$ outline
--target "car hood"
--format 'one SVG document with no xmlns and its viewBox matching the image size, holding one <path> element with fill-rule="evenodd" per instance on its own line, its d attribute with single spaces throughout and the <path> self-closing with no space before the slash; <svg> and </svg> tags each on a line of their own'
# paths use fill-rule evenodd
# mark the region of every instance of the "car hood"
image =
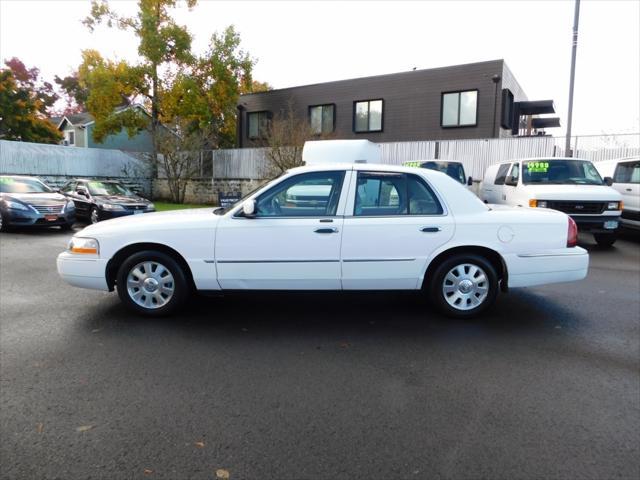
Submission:
<svg viewBox="0 0 640 480">
<path fill-rule="evenodd" d="M 526 190 L 532 199 L 544 200 L 593 201 L 618 201 L 622 199 L 621 194 L 609 186 L 597 185 L 534 185 L 530 184 L 525 186 Z"/>
<path fill-rule="evenodd" d="M 102 196 L 95 196 L 96 202 L 101 203 L 108 203 L 124 205 L 129 205 L 149 204 L 150 202 L 144 198 L 135 196 L 115 195 L 106 195 Z"/>
<path fill-rule="evenodd" d="M 65 203 L 67 201 L 66 197 L 58 193 L 53 192 L 49 193 L 3 193 L 1 197 L 15 199 L 28 204 L 44 205 Z"/>
<path fill-rule="evenodd" d="M 164 212 L 146 213 L 142 215 L 134 215 L 107 220 L 88 226 L 76 235 L 80 236 L 95 237 L 107 236 L 126 235 L 137 232 L 188 230 L 195 228 L 201 228 L 209 226 L 213 227 L 221 217 L 212 213 L 214 209 L 210 208 L 177 210 Z"/>
</svg>

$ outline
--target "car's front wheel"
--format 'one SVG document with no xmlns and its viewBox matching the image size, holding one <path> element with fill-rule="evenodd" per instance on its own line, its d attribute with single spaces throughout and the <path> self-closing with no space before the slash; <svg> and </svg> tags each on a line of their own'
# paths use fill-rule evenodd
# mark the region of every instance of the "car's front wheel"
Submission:
<svg viewBox="0 0 640 480">
<path fill-rule="evenodd" d="M 132 255 L 123 262 L 118 270 L 116 282 L 118 294 L 122 302 L 136 312 L 151 316 L 159 316 L 166 315 L 174 311 L 185 301 L 189 292 L 188 284 L 185 273 L 178 263 L 170 256 L 162 252 L 154 251 L 142 251 Z"/>
<path fill-rule="evenodd" d="M 612 246 L 617 240 L 617 235 L 614 233 L 605 233 L 603 234 L 594 234 L 594 238 L 599 247 L 608 248 Z"/>
<path fill-rule="evenodd" d="M 98 208 L 94 206 L 95 207 L 92 207 L 89 218 L 91 224 L 94 224 L 99 222 L 100 221 Z"/>
<path fill-rule="evenodd" d="M 431 278 L 426 280 L 430 282 L 430 296 L 432 301 L 441 312 L 448 316 L 456 318 L 467 318 L 477 316 L 495 303 L 498 291 L 498 276 L 495 269 L 490 262 L 481 256 L 473 254 L 459 254 L 451 257 L 442 262 L 435 270 Z"/>
</svg>

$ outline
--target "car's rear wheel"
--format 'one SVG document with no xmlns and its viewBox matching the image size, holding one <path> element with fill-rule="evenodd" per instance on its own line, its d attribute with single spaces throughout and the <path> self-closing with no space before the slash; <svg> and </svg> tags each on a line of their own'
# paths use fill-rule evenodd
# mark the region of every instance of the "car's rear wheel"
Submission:
<svg viewBox="0 0 640 480">
<path fill-rule="evenodd" d="M 4 213 L 0 212 L 0 232 L 6 232 L 8 228 L 8 223 L 5 219 Z"/>
<path fill-rule="evenodd" d="M 132 255 L 125 260 L 120 267 L 117 274 L 117 291 L 122 302 L 136 312 L 151 316 L 159 316 L 166 315 L 174 311 L 184 302 L 188 295 L 189 291 L 185 273 L 178 263 L 170 256 L 164 253 L 155 251 L 142 251 Z"/>
<path fill-rule="evenodd" d="M 617 235 L 614 233 L 605 233 L 603 234 L 594 234 L 594 238 L 599 247 L 608 248 L 612 246 L 617 240 Z"/>
<path fill-rule="evenodd" d="M 431 279 L 427 279 L 430 283 L 430 296 L 432 301 L 441 312 L 448 316 L 456 318 L 468 318 L 478 315 L 494 304 L 498 291 L 498 276 L 495 269 L 489 261 L 481 256 L 473 254 L 459 254 L 444 260 L 435 270 Z"/>
</svg>

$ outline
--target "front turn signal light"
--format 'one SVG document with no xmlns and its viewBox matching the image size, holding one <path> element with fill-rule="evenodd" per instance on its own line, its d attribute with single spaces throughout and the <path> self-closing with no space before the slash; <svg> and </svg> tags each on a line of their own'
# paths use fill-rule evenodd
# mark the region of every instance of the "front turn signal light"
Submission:
<svg viewBox="0 0 640 480">
<path fill-rule="evenodd" d="M 529 202 L 529 207 L 534 208 L 538 207 L 537 206 L 537 200 L 535 199 L 530 199 Z"/>
<path fill-rule="evenodd" d="M 69 243 L 68 248 L 69 251 L 74 254 L 88 254 L 99 255 L 99 244 L 97 240 L 92 238 L 78 237 L 72 237 Z"/>
</svg>

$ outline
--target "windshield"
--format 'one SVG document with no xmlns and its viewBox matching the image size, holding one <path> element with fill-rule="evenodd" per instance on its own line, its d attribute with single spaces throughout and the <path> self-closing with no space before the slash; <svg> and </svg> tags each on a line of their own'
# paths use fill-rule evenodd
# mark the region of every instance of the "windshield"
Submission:
<svg viewBox="0 0 640 480">
<path fill-rule="evenodd" d="M 88 188 L 91 194 L 95 196 L 114 195 L 124 195 L 129 196 L 134 195 L 130 191 L 120 184 L 118 183 L 106 182 L 92 181 L 88 183 Z"/>
<path fill-rule="evenodd" d="M 50 193 L 54 191 L 38 180 L 25 178 L 7 177 L 0 177 L 0 192 L 5 193 Z"/>
<path fill-rule="evenodd" d="M 578 160 L 568 160 L 542 159 L 544 160 L 527 161 L 523 162 L 522 177 L 523 184 L 568 184 L 591 185 L 603 185 L 604 183 L 599 174 L 591 162 Z"/>
<path fill-rule="evenodd" d="M 455 162 L 443 162 L 430 161 L 422 163 L 421 167 L 426 168 L 432 170 L 439 171 L 458 181 L 463 184 L 467 183 L 466 182 L 464 170 L 462 164 Z"/>
</svg>

